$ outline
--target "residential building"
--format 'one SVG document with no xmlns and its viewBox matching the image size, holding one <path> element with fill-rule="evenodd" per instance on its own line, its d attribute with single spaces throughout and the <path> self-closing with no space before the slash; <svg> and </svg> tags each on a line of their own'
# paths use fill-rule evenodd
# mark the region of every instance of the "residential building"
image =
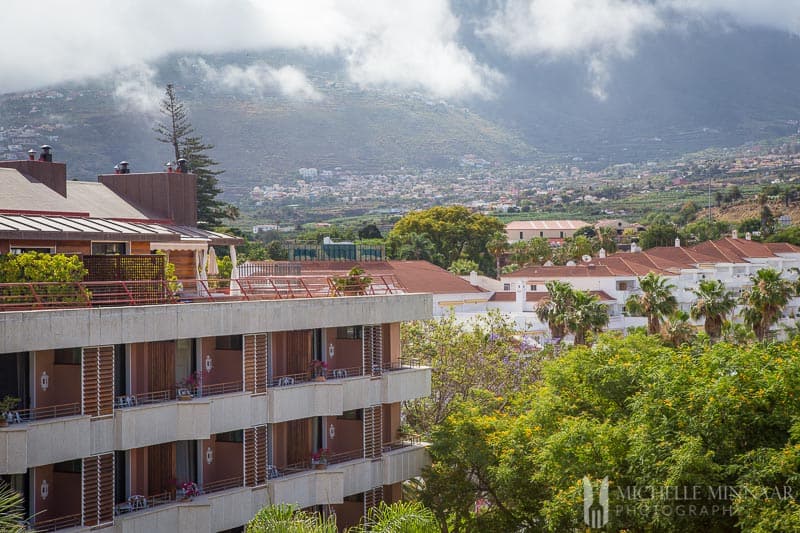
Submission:
<svg viewBox="0 0 800 533">
<path fill-rule="evenodd" d="M 105 175 L 96 183 L 66 181 L 66 166 L 48 161 L 0 162 L 0 253 L 35 251 L 78 254 L 89 272 L 84 282 L 0 285 L 0 398 L 11 396 L 21 399 L 5 416 L 7 427 L 0 427 L 0 477 L 24 495 L 26 511 L 36 531 L 201 532 L 240 530 L 262 506 L 286 502 L 336 515 L 341 528 L 356 524 L 371 506 L 401 498 L 400 482 L 419 475 L 427 459 L 426 449 L 400 433 L 401 402 L 430 394 L 430 369 L 403 358 L 400 343 L 400 322 L 432 317 L 432 295 L 415 293 L 387 274 L 354 297 L 334 291 L 330 276 L 239 275 L 236 264 L 230 283 L 206 279 L 210 248 L 227 249 L 234 263 L 237 238 L 197 228 L 193 175 L 172 173 Z M 179 281 L 164 277 L 166 261 L 174 263 Z"/>
<path fill-rule="evenodd" d="M 536 237 L 540 237 L 548 239 L 551 243 L 556 244 L 563 242 L 563 239 L 573 236 L 578 229 L 592 225 L 580 220 L 528 220 L 526 221 L 515 221 L 507 223 L 505 230 L 509 242 L 514 243 L 520 241 L 526 241 Z"/>
</svg>

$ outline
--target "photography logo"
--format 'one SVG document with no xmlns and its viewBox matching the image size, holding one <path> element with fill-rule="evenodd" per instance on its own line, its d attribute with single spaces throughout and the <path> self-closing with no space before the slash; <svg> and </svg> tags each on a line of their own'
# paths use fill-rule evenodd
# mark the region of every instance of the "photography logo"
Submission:
<svg viewBox="0 0 800 533">
<path fill-rule="evenodd" d="M 595 503 L 594 492 L 591 481 L 586 475 L 583 479 L 584 499 L 584 523 L 592 529 L 599 529 L 605 526 L 609 520 L 609 486 L 608 477 L 603 478 L 599 490 L 599 498 Z"/>
</svg>

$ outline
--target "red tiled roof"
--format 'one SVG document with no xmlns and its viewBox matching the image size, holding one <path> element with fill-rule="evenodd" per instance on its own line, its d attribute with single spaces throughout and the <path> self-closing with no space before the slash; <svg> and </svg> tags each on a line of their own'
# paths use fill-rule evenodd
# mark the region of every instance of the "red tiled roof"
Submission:
<svg viewBox="0 0 800 533">
<path fill-rule="evenodd" d="M 503 302 L 511 302 L 516 301 L 516 296 L 515 292 L 499 291 L 494 293 L 490 300 L 490 301 Z M 548 292 L 526 292 L 526 302 L 539 302 L 548 296 Z M 588 291 L 593 295 L 598 297 L 601 302 L 613 302 L 616 300 L 603 291 Z"/>
<path fill-rule="evenodd" d="M 485 293 L 483 289 L 473 286 L 467 281 L 442 268 L 425 261 L 407 261 L 392 260 L 388 261 L 368 261 L 364 262 L 348 261 L 301 261 L 301 273 L 308 273 L 334 275 L 340 275 L 347 272 L 356 265 L 360 266 L 368 274 L 373 276 L 382 275 L 394 275 L 407 291 L 440 294 Z"/>
</svg>

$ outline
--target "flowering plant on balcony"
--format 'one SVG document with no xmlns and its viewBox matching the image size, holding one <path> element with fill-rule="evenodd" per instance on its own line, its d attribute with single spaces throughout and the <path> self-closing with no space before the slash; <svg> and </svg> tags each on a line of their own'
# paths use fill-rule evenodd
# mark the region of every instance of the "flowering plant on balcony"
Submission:
<svg viewBox="0 0 800 533">
<path fill-rule="evenodd" d="M 190 396 L 196 393 L 196 390 L 199 384 L 199 377 L 198 372 L 193 372 L 188 376 L 179 381 L 176 385 L 178 392 L 179 397 L 188 395 Z"/>
<path fill-rule="evenodd" d="M 190 499 L 200 494 L 198 486 L 195 482 L 185 482 L 181 484 L 180 488 L 182 492 L 184 499 Z"/>
<path fill-rule="evenodd" d="M 320 448 L 316 452 L 312 454 L 311 460 L 312 464 L 317 465 L 317 464 L 326 465 L 330 456 L 330 450 L 327 448 Z"/>
<path fill-rule="evenodd" d="M 326 361 L 312 360 L 310 367 L 311 371 L 314 378 L 321 377 L 325 377 L 326 375 L 328 365 Z"/>
</svg>

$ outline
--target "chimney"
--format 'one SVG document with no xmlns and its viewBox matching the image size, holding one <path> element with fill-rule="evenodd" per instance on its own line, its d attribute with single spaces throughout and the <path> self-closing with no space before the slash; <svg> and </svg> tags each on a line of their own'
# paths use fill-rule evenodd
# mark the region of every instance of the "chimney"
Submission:
<svg viewBox="0 0 800 533">
<path fill-rule="evenodd" d="M 751 232 L 746 232 L 745 237 L 746 240 L 750 241 L 752 238 Z"/>
<path fill-rule="evenodd" d="M 634 242 L 632 242 L 630 247 L 630 251 L 631 253 L 635 253 L 639 251 L 638 244 Z"/>
<path fill-rule="evenodd" d="M 469 283 L 474 286 L 478 286 L 478 276 L 477 272 L 473 270 L 473 271 L 470 272 L 469 277 Z"/>
<path fill-rule="evenodd" d="M 119 173 L 122 174 L 130 174 L 129 164 L 130 163 L 126 161 L 122 161 L 118 164 L 119 168 Z"/>
<path fill-rule="evenodd" d="M 167 170 L 165 170 L 169 173 L 172 173 L 173 171 L 173 163 L 174 162 L 170 161 L 164 164 Z"/>
<path fill-rule="evenodd" d="M 522 280 L 516 283 L 515 292 L 515 311 L 520 312 L 524 312 L 524 306 L 526 299 L 526 295 L 525 284 Z"/>
<path fill-rule="evenodd" d="M 731 234 L 732 239 L 738 239 L 738 230 L 734 229 L 732 231 L 732 236 Z"/>
<path fill-rule="evenodd" d="M 681 242 L 679 237 L 676 237 L 674 245 L 676 248 L 680 248 L 681 246 Z"/>
<path fill-rule="evenodd" d="M 601 248 L 598 252 L 598 256 L 601 260 L 602 259 L 606 258 L 607 254 L 605 249 L 603 248 Z"/>
<path fill-rule="evenodd" d="M 192 174 L 183 174 L 163 172 L 143 173 L 131 173 L 129 168 L 122 169 L 122 165 L 128 163 L 124 161 L 119 164 L 119 170 L 113 174 L 98 175 L 98 181 L 141 209 L 153 219 L 158 220 L 168 220 L 177 225 L 197 226 L 197 208 L 196 197 L 197 189 L 196 176 Z"/>
<path fill-rule="evenodd" d="M 29 178 L 41 183 L 64 197 L 67 195 L 67 179 L 66 164 L 52 162 L 52 147 L 45 145 L 41 147 L 42 152 L 36 161 L 36 151 L 32 149 L 28 151 L 28 159 L 12 161 L 0 161 L 0 168 L 9 168 L 15 170 Z"/>
<path fill-rule="evenodd" d="M 43 145 L 39 148 L 43 151 L 42 152 L 39 158 L 40 161 L 47 162 L 52 162 L 52 147 L 48 145 Z"/>
<path fill-rule="evenodd" d="M 188 173 L 188 163 L 186 159 L 185 158 L 181 158 L 177 160 L 177 172 L 182 173 Z"/>
</svg>

